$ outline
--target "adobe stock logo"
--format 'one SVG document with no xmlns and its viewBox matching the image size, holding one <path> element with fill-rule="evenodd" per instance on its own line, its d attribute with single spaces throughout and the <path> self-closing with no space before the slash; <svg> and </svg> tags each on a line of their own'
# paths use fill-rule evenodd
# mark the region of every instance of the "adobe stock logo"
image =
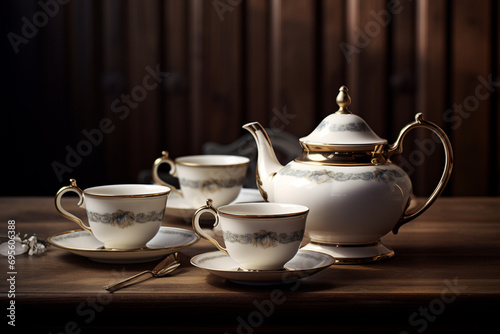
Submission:
<svg viewBox="0 0 500 334">
<path fill-rule="evenodd" d="M 339 46 L 348 64 L 352 63 L 353 55 L 358 54 L 371 43 L 372 39 L 373 39 L 380 34 L 383 28 L 385 29 L 390 23 L 393 16 L 400 14 L 404 9 L 399 0 L 388 0 L 386 5 L 387 9 L 382 9 L 377 12 L 371 9 L 370 15 L 374 18 L 365 24 L 364 30 L 357 26 L 353 28 L 352 44 L 345 42 L 340 42 Z"/>
<path fill-rule="evenodd" d="M 38 33 L 40 28 L 45 27 L 48 23 L 50 18 L 55 17 L 59 12 L 61 4 L 62 6 L 70 2 L 70 0 L 49 0 L 45 2 L 41 0 L 37 2 L 41 9 L 33 14 L 31 21 L 24 15 L 21 19 L 23 24 L 21 28 L 21 35 L 11 32 L 6 35 L 16 55 L 20 52 L 19 46 L 22 44 L 28 44 L 29 40 L 35 37 Z"/>
<path fill-rule="evenodd" d="M 430 301 L 428 305 L 419 307 L 418 312 L 416 311 L 411 314 L 408 319 L 409 324 L 415 332 L 422 333 L 429 327 L 429 323 L 433 323 L 446 309 L 446 307 L 454 302 L 468 286 L 464 284 L 459 284 L 457 276 L 451 281 L 446 278 L 443 282 L 445 286 L 441 291 L 439 298 L 436 298 Z M 398 334 L 409 334 L 412 332 L 406 331 L 402 331 Z"/>
<path fill-rule="evenodd" d="M 242 3 L 243 0 L 224 0 L 226 1 L 218 0 L 214 0 L 212 3 L 213 6 L 218 15 L 221 22 L 224 21 L 224 14 L 226 11 L 231 12 L 238 6 Z"/>
<path fill-rule="evenodd" d="M 128 118 L 132 110 L 138 107 L 139 103 L 143 101 L 147 98 L 149 92 L 157 88 L 165 79 L 170 73 L 160 71 L 160 65 L 158 64 L 155 69 L 149 66 L 144 67 L 147 74 L 142 78 L 142 83 L 133 87 L 129 94 L 122 93 L 119 98 L 112 101 L 110 108 L 113 113 L 118 119 L 105 117 L 100 120 L 97 127 L 89 130 L 83 129 L 81 132 L 84 138 L 73 147 L 69 145 L 64 146 L 67 153 L 64 162 L 56 161 L 51 162 L 51 166 L 60 183 L 63 181 L 63 175 L 71 172 L 82 163 L 84 157 L 88 156 L 93 152 L 94 148 L 102 144 L 105 135 L 112 133 L 116 128 L 116 124 Z"/>
</svg>

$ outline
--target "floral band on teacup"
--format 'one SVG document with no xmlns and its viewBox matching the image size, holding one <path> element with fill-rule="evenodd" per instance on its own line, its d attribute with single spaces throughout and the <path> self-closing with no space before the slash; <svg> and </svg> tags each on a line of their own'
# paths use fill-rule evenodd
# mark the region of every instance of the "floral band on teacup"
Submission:
<svg viewBox="0 0 500 334">
<path fill-rule="evenodd" d="M 106 224 L 110 224 L 112 226 L 117 226 L 120 228 L 124 228 L 132 226 L 136 223 L 145 223 L 149 222 L 162 221 L 164 214 L 165 208 L 158 212 L 156 211 L 152 211 L 148 213 L 140 213 L 136 214 L 130 211 L 125 211 L 119 209 L 112 213 L 98 213 L 90 211 L 87 211 L 88 217 L 90 221 Z"/>
<path fill-rule="evenodd" d="M 181 178 L 179 181 L 182 186 L 192 188 L 211 189 L 226 188 L 230 188 L 240 186 L 244 183 L 245 175 L 241 177 L 236 179 L 229 178 L 231 179 L 219 179 L 197 180 L 189 180 L 185 178 Z"/>
<path fill-rule="evenodd" d="M 246 244 L 250 244 L 257 247 L 263 248 L 276 247 L 280 244 L 287 244 L 292 242 L 301 241 L 304 235 L 304 229 L 289 233 L 279 233 L 270 231 L 262 230 L 258 232 L 254 233 L 249 233 L 243 234 L 233 233 L 229 231 L 223 231 L 223 237 L 225 242 L 234 243 Z"/>
</svg>

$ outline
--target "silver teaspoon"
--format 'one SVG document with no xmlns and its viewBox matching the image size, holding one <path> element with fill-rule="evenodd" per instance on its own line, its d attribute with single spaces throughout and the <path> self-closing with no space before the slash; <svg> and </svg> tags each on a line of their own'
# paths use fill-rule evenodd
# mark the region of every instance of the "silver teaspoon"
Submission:
<svg viewBox="0 0 500 334">
<path fill-rule="evenodd" d="M 170 273 L 180 266 L 179 257 L 177 252 L 168 256 L 163 260 L 152 270 L 147 270 L 132 276 L 128 278 L 113 284 L 103 287 L 110 292 L 114 292 L 115 291 L 123 288 L 146 280 L 150 278 L 155 277 L 155 278 L 164 276 Z"/>
</svg>

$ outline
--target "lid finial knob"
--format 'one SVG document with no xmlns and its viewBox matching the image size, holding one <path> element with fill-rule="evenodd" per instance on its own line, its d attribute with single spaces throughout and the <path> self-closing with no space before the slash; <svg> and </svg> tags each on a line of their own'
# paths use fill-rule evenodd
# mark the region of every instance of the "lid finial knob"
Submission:
<svg viewBox="0 0 500 334">
<path fill-rule="evenodd" d="M 351 103 L 351 99 L 348 93 L 348 88 L 344 85 L 339 89 L 339 93 L 336 98 L 336 103 L 338 104 L 339 108 L 339 110 L 335 112 L 338 114 L 351 114 L 351 113 L 348 109 Z"/>
</svg>

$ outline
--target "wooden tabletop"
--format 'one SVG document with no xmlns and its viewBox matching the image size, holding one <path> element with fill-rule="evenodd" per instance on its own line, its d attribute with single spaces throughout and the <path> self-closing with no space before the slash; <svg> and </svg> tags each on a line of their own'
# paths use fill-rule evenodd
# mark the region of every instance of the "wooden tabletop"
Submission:
<svg viewBox="0 0 500 334">
<path fill-rule="evenodd" d="M 334 265 L 315 275 L 287 285 L 265 286 L 244 286 L 227 281 L 190 265 L 188 260 L 194 255 L 215 250 L 214 246 L 203 240 L 182 250 L 182 266 L 170 276 L 146 281 L 111 294 L 103 289 L 104 285 L 155 266 L 158 261 L 139 264 L 108 264 L 96 263 L 52 246 L 41 256 L 18 255 L 15 260 L 15 283 L 4 279 L 0 282 L 3 311 L 9 314 L 5 307 L 14 301 L 16 329 L 32 327 L 53 333 L 118 332 L 135 332 L 148 330 L 162 332 L 272 333 L 281 332 L 388 332 L 396 333 L 473 332 L 499 329 L 498 315 L 500 311 L 500 198 L 440 198 L 425 214 L 401 229 L 398 235 L 388 235 L 381 239 L 397 253 L 390 261 L 361 265 Z M 76 224 L 64 219 L 56 212 L 52 197 L 4 197 L 0 199 L 1 234 L 7 234 L 8 220 L 15 221 L 15 231 L 44 238 L 57 233 L 77 228 Z M 190 229 L 189 225 L 181 220 L 166 217 L 163 224 Z M 4 277 L 10 278 L 7 257 L 1 258 Z M 7 292 L 14 287 L 15 295 Z M 3 316 L 5 324 L 11 320 Z"/>
</svg>

